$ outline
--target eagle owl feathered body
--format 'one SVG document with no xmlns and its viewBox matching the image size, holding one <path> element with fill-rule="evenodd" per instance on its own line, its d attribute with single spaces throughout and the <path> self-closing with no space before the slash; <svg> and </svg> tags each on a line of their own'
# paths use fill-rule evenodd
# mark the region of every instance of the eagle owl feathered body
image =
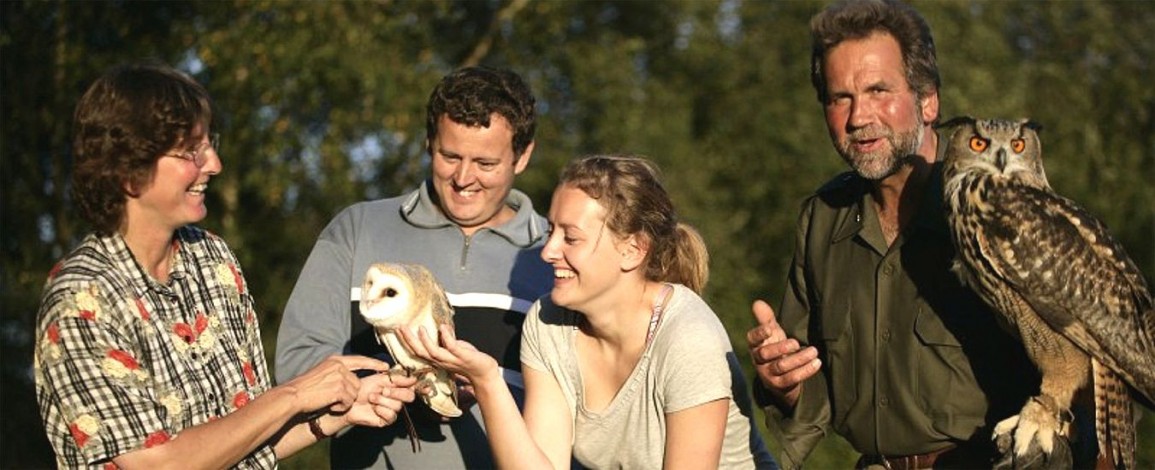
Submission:
<svg viewBox="0 0 1155 470">
<path fill-rule="evenodd" d="M 395 368 L 401 368 L 408 374 L 417 374 L 421 399 L 433 410 L 444 416 L 451 417 L 461 416 L 462 412 L 457 405 L 456 385 L 446 370 L 435 368 L 423 359 L 413 356 L 400 340 L 395 330 L 400 327 L 411 328 L 424 327 L 425 331 L 437 342 L 439 334 L 438 326 L 444 324 L 453 325 L 453 310 L 442 288 L 428 269 L 421 265 L 407 264 L 375 263 L 368 269 L 361 291 L 360 312 L 367 322 L 374 327 L 378 341 L 386 346 L 395 362 Z"/>
<path fill-rule="evenodd" d="M 965 283 L 1004 317 L 1011 332 L 1019 335 L 1029 356 L 1042 372 L 1041 395 L 1031 398 L 1018 415 L 996 425 L 994 436 L 1010 465 L 1052 465 L 1057 436 L 1066 435 L 1071 405 L 1077 390 L 1091 382 L 1095 403 L 1095 427 L 1101 454 L 1109 455 L 1116 466 L 1134 467 L 1135 427 L 1131 393 L 1148 405 L 1155 399 L 1155 308 L 1145 279 L 1104 225 L 1074 202 L 1053 192 L 1044 173 L 1036 126 L 1028 121 L 982 120 L 960 118 L 939 126 L 949 128 L 944 166 L 944 187 L 947 216 L 958 255 L 953 268 Z"/>
</svg>

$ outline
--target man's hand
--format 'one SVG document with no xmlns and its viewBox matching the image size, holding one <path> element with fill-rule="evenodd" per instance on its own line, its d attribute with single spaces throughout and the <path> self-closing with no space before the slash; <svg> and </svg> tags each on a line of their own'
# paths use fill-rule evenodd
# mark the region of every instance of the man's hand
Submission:
<svg viewBox="0 0 1155 470">
<path fill-rule="evenodd" d="M 759 324 L 747 332 L 748 348 L 758 376 L 764 386 L 776 399 L 784 410 L 792 410 L 797 403 L 801 392 L 802 382 L 819 372 L 821 364 L 816 347 L 810 346 L 802 348 L 796 339 L 789 338 L 776 320 L 774 312 L 768 303 L 757 299 L 751 308 Z"/>
</svg>

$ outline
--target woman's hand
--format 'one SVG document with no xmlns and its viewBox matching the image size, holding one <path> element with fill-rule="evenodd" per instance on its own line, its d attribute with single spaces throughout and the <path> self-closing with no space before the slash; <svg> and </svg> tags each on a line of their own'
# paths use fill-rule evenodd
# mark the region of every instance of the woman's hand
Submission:
<svg viewBox="0 0 1155 470">
<path fill-rule="evenodd" d="M 411 402 L 415 399 L 414 387 L 417 378 L 401 375 L 392 375 L 388 372 L 383 372 L 360 378 L 361 386 L 355 403 L 343 417 L 347 424 L 380 427 L 386 426 L 396 422 L 404 404 Z"/>
<path fill-rule="evenodd" d="M 349 411 L 358 400 L 362 380 L 353 372 L 359 370 L 369 370 L 379 372 L 387 372 L 390 367 L 388 363 L 370 357 L 349 355 L 351 356 L 331 356 L 303 374 L 281 386 L 292 394 L 297 413 L 309 414 L 321 410 L 340 414 Z"/>
<path fill-rule="evenodd" d="M 414 354 L 438 367 L 462 376 L 472 384 L 495 375 L 501 381 L 500 369 L 495 359 L 479 350 L 471 344 L 457 339 L 452 327 L 448 325 L 441 325 L 439 329 L 441 345 L 422 327 L 415 331 L 402 327 L 397 330 L 401 339 Z"/>
</svg>

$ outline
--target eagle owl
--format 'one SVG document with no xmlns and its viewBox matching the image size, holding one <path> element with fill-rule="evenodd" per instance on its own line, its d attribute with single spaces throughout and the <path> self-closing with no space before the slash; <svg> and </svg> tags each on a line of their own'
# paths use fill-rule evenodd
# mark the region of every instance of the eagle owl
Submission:
<svg viewBox="0 0 1155 470">
<path fill-rule="evenodd" d="M 1090 384 L 1094 397 L 1095 429 L 1100 451 L 1118 467 L 1134 468 L 1135 432 L 1132 397 L 1150 407 L 1155 395 L 1155 312 L 1151 294 L 1141 273 L 1104 225 L 1077 204 L 1053 191 L 1045 177 L 1036 125 L 1029 121 L 979 120 L 963 116 L 939 126 L 947 129 L 944 171 L 945 208 L 957 254 L 953 268 L 962 280 L 1006 320 L 1004 324 L 1021 339 L 1030 358 L 1042 373 L 1040 394 L 1028 400 L 1018 415 L 996 424 L 993 437 L 1004 456 L 999 465 L 1026 466 L 1069 466 L 1070 451 L 1063 439 L 1071 420 L 1070 406 L 1078 389 Z"/>
<path fill-rule="evenodd" d="M 413 356 L 400 339 L 395 329 L 423 327 L 437 342 L 439 336 L 438 326 L 444 324 L 453 325 L 453 310 L 442 288 L 426 267 L 412 264 L 375 263 L 368 269 L 361 292 L 360 311 L 367 322 L 374 327 L 377 341 L 385 345 L 397 365 L 393 366 L 418 377 L 418 393 L 429 407 L 443 416 L 456 417 L 462 414 L 457 404 L 457 391 L 455 383 L 446 370 L 435 368 L 423 359 Z"/>
</svg>

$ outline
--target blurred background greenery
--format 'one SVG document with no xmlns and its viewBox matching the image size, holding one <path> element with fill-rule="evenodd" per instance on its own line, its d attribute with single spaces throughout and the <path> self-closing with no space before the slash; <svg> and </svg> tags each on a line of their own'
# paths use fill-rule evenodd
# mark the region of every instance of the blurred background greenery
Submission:
<svg viewBox="0 0 1155 470">
<path fill-rule="evenodd" d="M 0 408 L 0 468 L 51 467 L 52 457 L 37 415 L 30 371 L 35 313 L 45 273 L 85 233 L 68 197 L 71 113 L 82 91 L 109 65 L 151 57 L 188 71 L 208 88 L 214 100 L 225 168 L 209 192 L 210 216 L 202 225 L 224 236 L 240 257 L 256 297 L 269 355 L 283 306 L 318 232 L 336 211 L 354 201 L 395 195 L 417 184 L 428 170 L 422 150 L 424 102 L 440 77 L 458 67 L 477 63 L 512 68 L 525 76 L 539 98 L 540 123 L 533 163 L 518 183 L 544 212 L 558 171 L 569 158 L 589 153 L 630 152 L 648 155 L 660 164 L 683 218 L 699 227 L 711 248 L 713 277 L 706 296 L 723 320 L 745 362 L 744 333 L 753 323 L 748 307 L 753 298 L 780 301 L 799 202 L 844 166 L 832 150 L 808 76 L 808 20 L 824 1 L 424 1 L 372 0 L 319 2 L 258 0 L 120 2 L 0 1 L 0 267 Z M 1056 190 L 1077 200 L 1107 222 L 1149 278 L 1155 273 L 1155 90 L 1150 86 L 1155 60 L 1155 8 L 1141 1 L 1006 1 L 946 0 L 914 2 L 935 31 L 943 78 L 943 115 L 1030 117 L 1042 123 L 1048 175 Z M 827 438 L 808 462 L 813 468 L 847 468 L 857 456 L 839 437 Z M 1140 468 L 1155 467 L 1155 420 L 1147 410 L 1140 437 Z M 324 443 L 285 462 L 287 468 L 327 467 Z"/>
</svg>

